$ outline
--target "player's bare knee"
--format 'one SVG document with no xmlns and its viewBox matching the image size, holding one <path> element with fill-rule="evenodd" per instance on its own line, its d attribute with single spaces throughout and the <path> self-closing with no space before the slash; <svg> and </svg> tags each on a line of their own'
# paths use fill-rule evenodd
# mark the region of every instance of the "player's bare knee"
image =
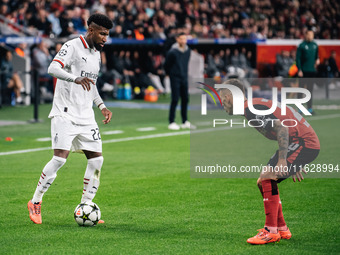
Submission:
<svg viewBox="0 0 340 255">
<path fill-rule="evenodd" d="M 84 154 L 85 154 L 87 159 L 91 159 L 99 157 L 102 157 L 102 153 L 101 152 L 97 152 L 91 151 L 83 150 Z"/>
<path fill-rule="evenodd" d="M 54 149 L 54 156 L 56 156 L 62 158 L 67 159 L 68 155 L 69 155 L 69 151 L 67 150 L 58 149 Z"/>
</svg>

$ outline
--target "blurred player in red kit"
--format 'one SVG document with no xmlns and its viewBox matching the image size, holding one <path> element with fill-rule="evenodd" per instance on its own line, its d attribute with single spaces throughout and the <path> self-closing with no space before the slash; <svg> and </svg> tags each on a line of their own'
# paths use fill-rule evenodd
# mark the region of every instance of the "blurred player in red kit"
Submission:
<svg viewBox="0 0 340 255">
<path fill-rule="evenodd" d="M 290 239 L 292 235 L 284 220 L 278 186 L 280 182 L 291 176 L 292 176 L 295 183 L 296 177 L 300 182 L 303 178 L 301 173 L 303 166 L 311 162 L 318 156 L 320 149 L 319 139 L 310 124 L 298 113 L 292 108 L 287 106 L 286 111 L 286 115 L 281 115 L 281 108 L 280 103 L 272 114 L 266 115 L 256 115 L 249 110 L 247 98 L 244 95 L 244 115 L 247 120 L 252 120 L 251 123 L 262 134 L 269 139 L 277 141 L 279 148 L 270 159 L 266 166 L 263 169 L 257 182 L 258 187 L 263 197 L 266 220 L 264 226 L 257 235 L 246 241 L 251 244 L 264 244 L 273 242 L 277 242 L 281 239 Z M 233 97 L 231 91 L 225 87 L 219 90 L 223 106 L 227 113 L 233 115 Z M 254 98 L 252 103 L 255 109 L 260 110 L 266 110 L 270 109 L 273 101 L 262 98 Z M 230 79 L 225 82 L 225 84 L 237 86 L 245 95 L 244 86 L 241 81 L 234 79 Z M 285 125 L 281 125 L 284 119 Z"/>
</svg>

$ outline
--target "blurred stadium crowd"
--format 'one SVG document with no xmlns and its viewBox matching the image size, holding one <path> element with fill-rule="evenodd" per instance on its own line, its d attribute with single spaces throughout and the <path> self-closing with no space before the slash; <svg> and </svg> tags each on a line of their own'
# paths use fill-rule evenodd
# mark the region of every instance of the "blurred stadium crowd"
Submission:
<svg viewBox="0 0 340 255">
<path fill-rule="evenodd" d="M 45 38 L 41 43 L 32 46 L 22 43 L 6 49 L 22 57 L 30 57 L 33 69 L 39 74 L 34 82 L 39 82 L 42 101 L 49 102 L 53 97 L 53 78 L 47 74 L 47 68 L 53 57 L 61 47 L 61 42 L 85 33 L 87 29 L 86 21 L 90 15 L 96 12 L 104 13 L 115 22 L 110 32 L 111 38 L 143 40 L 148 39 L 163 40 L 162 49 L 150 48 L 121 48 L 106 46 L 102 56 L 102 69 L 97 85 L 103 97 L 113 92 L 115 98 L 120 86 L 130 86 L 135 97 L 139 89 L 143 90 L 151 85 L 160 93 L 170 93 L 170 86 L 163 67 L 166 52 L 175 41 L 174 37 L 176 33 L 183 32 L 190 38 L 201 38 L 205 39 L 220 38 L 249 39 L 303 39 L 306 30 L 313 30 L 317 39 L 340 39 L 340 3 L 336 0 L 323 1 L 319 0 L 244 0 L 237 1 L 227 0 L 190 0 L 170 1 L 158 0 L 150 1 L 136 0 L 130 1 L 124 0 L 0 0 L 0 26 L 0 35 L 39 36 Z M 205 77 L 213 78 L 217 77 L 221 78 L 235 75 L 247 78 L 257 78 L 260 72 L 256 69 L 256 50 L 250 46 L 241 47 L 219 47 L 209 48 L 199 52 L 204 66 L 202 71 Z M 1 51 L 1 73 L 2 89 L 13 88 L 17 102 L 21 103 L 20 92 L 24 92 L 24 86 L 11 65 L 12 56 L 5 51 Z M 295 49 L 290 52 L 284 51 L 276 56 L 277 64 L 272 68 L 265 75 L 271 77 L 280 76 L 284 78 L 289 76 L 288 71 L 295 62 Z M 332 53 L 329 63 L 325 61 L 319 68 L 319 77 L 338 77 L 338 69 L 334 61 L 336 53 Z"/>
<path fill-rule="evenodd" d="M 48 37 L 66 37 L 75 33 L 83 33 L 86 29 L 86 21 L 90 14 L 97 12 L 105 13 L 113 20 L 115 25 L 111 31 L 111 37 L 126 38 L 134 38 L 140 40 L 147 38 L 160 39 L 166 39 L 172 28 L 182 27 L 187 34 L 199 38 L 248 38 L 252 39 L 273 38 L 302 39 L 305 31 L 311 28 L 315 33 L 315 39 L 340 39 L 340 3 L 336 0 L 325 1 L 319 0 L 245 0 L 236 1 L 230 0 L 192 0 L 168 1 L 160 0 L 150 1 L 136 0 L 132 1 L 124 0 L 58 0 L 54 1 L 34 0 L 0 0 L 0 14 L 12 21 L 31 30 L 37 29 L 41 35 Z"/>
</svg>

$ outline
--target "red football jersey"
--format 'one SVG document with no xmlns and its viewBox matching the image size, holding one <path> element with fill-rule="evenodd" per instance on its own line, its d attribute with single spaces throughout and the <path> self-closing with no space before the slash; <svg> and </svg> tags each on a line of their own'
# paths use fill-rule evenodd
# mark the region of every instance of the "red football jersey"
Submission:
<svg viewBox="0 0 340 255">
<path fill-rule="evenodd" d="M 248 105 L 248 100 L 246 100 L 244 106 L 245 112 L 245 116 L 247 120 L 257 120 L 259 124 L 256 124 L 256 121 L 250 123 L 254 126 L 259 126 L 263 123 L 262 127 L 256 127 L 257 130 L 269 139 L 273 140 L 277 140 L 277 135 L 273 128 L 273 121 L 271 120 L 277 119 L 284 123 L 284 125 L 289 126 L 295 125 L 295 121 L 288 121 L 291 120 L 295 120 L 297 124 L 295 127 L 288 127 L 289 131 L 289 137 L 290 143 L 299 143 L 300 145 L 304 145 L 304 147 L 312 149 L 320 149 L 320 143 L 318 138 L 314 130 L 308 122 L 297 112 L 293 108 L 289 106 L 286 107 L 286 115 L 281 115 L 281 105 L 279 102 L 276 109 L 272 114 L 266 115 L 258 115 L 254 114 L 249 110 Z M 272 101 L 267 99 L 261 98 L 253 98 L 253 104 L 254 108 L 258 110 L 265 110 L 270 109 L 272 105 Z"/>
</svg>

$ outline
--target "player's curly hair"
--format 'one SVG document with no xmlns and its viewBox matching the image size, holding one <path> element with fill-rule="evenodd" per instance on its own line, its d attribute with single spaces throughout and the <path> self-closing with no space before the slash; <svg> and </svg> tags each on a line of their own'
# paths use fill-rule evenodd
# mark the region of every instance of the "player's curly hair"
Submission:
<svg viewBox="0 0 340 255">
<path fill-rule="evenodd" d="M 90 16 L 87 22 L 87 24 L 89 27 L 92 22 L 107 29 L 111 29 L 113 27 L 113 23 L 112 22 L 106 15 L 98 13 L 95 13 Z"/>
</svg>

